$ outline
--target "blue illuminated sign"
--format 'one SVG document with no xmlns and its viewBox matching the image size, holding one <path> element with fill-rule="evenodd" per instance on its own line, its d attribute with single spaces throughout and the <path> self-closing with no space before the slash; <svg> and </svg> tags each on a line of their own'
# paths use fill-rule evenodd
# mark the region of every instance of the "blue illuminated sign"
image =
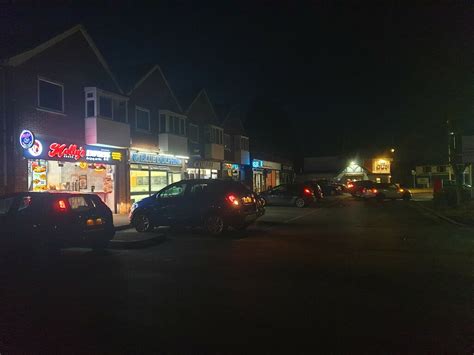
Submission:
<svg viewBox="0 0 474 355">
<path fill-rule="evenodd" d="M 142 164 L 163 165 L 182 166 L 182 159 L 176 158 L 176 157 L 160 155 L 155 153 L 137 152 L 132 152 L 130 156 L 130 162 L 133 163 Z"/>
<path fill-rule="evenodd" d="M 263 161 L 255 159 L 253 160 L 252 161 L 252 167 L 255 168 L 262 168 L 263 166 Z"/>
</svg>

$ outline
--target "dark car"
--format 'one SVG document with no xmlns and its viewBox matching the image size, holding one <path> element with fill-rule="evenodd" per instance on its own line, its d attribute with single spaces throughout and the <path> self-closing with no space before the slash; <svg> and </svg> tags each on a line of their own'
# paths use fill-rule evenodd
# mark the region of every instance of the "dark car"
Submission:
<svg viewBox="0 0 474 355">
<path fill-rule="evenodd" d="M 259 217 L 264 214 L 264 208 L 257 199 L 255 194 L 241 183 L 227 180 L 195 179 L 197 180 L 183 180 L 168 186 L 151 196 L 133 204 L 130 214 L 130 221 L 139 233 L 150 231 L 156 226 L 191 226 L 202 227 L 209 233 L 213 235 L 221 234 L 228 226 L 238 230 L 244 229 L 251 224 Z"/>
<path fill-rule="evenodd" d="M 314 181 L 307 181 L 303 184 L 310 186 L 313 190 L 315 197 L 318 200 L 322 200 L 326 194 L 318 182 Z"/>
<path fill-rule="evenodd" d="M 307 184 L 283 184 L 262 193 L 261 192 L 261 196 L 264 200 L 266 205 L 293 205 L 300 208 L 310 205 L 316 201 L 316 199 L 313 188 Z"/>
<path fill-rule="evenodd" d="M 374 188 L 376 183 L 370 180 L 363 180 L 359 181 L 353 181 L 347 184 L 348 189 L 347 190 L 352 196 L 357 197 L 362 197 L 362 196 L 364 189 L 370 189 Z"/>
<path fill-rule="evenodd" d="M 321 187 L 322 191 L 325 196 L 329 196 L 341 194 L 343 191 L 343 186 L 330 180 L 326 179 L 319 179 L 321 180 L 316 180 L 316 183 Z"/>
<path fill-rule="evenodd" d="M 0 197 L 0 227 L 2 231 L 0 242 L 3 246 L 16 248 L 21 247 L 54 250 L 64 247 L 82 246 L 97 249 L 104 249 L 115 234 L 112 212 L 104 202 L 96 195 L 91 194 L 69 193 L 25 192 L 6 195 Z"/>
</svg>

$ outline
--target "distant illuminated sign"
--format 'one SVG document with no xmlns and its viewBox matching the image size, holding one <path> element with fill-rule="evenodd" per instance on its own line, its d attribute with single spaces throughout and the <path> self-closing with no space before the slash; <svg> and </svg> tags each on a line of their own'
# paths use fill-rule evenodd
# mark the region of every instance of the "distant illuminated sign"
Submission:
<svg viewBox="0 0 474 355">
<path fill-rule="evenodd" d="M 32 146 L 27 151 L 31 156 L 36 157 L 40 156 L 43 152 L 43 147 L 42 143 L 38 140 L 35 140 L 35 141 Z"/>
<path fill-rule="evenodd" d="M 224 163 L 224 167 L 227 169 L 235 170 L 239 170 L 239 166 L 238 164 Z"/>
<path fill-rule="evenodd" d="M 373 162 L 372 173 L 381 174 L 389 174 L 390 172 L 390 161 L 387 159 L 374 159 Z"/>
<path fill-rule="evenodd" d="M 252 167 L 255 168 L 262 168 L 263 166 L 263 162 L 264 161 L 255 159 L 253 160 L 252 161 Z"/>
</svg>

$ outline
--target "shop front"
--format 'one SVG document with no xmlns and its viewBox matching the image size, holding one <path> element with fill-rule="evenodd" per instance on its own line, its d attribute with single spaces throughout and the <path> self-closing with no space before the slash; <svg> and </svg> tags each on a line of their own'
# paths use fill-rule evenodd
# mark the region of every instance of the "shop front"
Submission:
<svg viewBox="0 0 474 355">
<path fill-rule="evenodd" d="M 231 179 L 236 181 L 240 181 L 241 179 L 241 169 L 239 164 L 231 163 L 226 163 L 224 162 L 220 165 L 222 165 L 221 172 L 222 170 L 222 178 L 225 179 Z"/>
<path fill-rule="evenodd" d="M 281 164 L 276 162 L 254 159 L 252 160 L 253 180 L 253 190 L 258 193 L 265 191 L 281 184 L 280 174 L 281 172 Z"/>
<path fill-rule="evenodd" d="M 182 158 L 170 155 L 159 154 L 154 152 L 147 152 L 130 149 L 130 189 L 131 203 L 134 203 L 159 191 L 168 185 L 183 179 L 183 173 L 186 161 Z"/>
<path fill-rule="evenodd" d="M 121 201 L 118 192 L 119 188 L 118 183 L 119 165 L 124 164 L 125 151 L 118 149 L 86 145 L 81 142 L 63 141 L 43 135 L 34 135 L 31 131 L 25 130 L 20 135 L 20 144 L 23 149 L 23 156 L 27 161 L 28 191 L 54 191 L 94 193 L 100 196 L 113 212 L 117 212 L 121 208 L 117 206 Z"/>
<path fill-rule="evenodd" d="M 191 166 L 186 169 L 187 177 L 190 179 L 218 179 L 221 168 L 221 163 L 217 161 L 203 160 L 196 160 L 188 164 Z"/>
</svg>

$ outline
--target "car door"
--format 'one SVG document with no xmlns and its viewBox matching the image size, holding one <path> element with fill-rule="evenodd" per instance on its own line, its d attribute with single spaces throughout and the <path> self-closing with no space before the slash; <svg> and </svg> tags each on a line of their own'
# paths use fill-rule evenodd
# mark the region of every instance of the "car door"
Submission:
<svg viewBox="0 0 474 355">
<path fill-rule="evenodd" d="M 155 208 L 157 213 L 154 213 L 155 216 L 159 216 L 156 224 L 171 225 L 178 224 L 186 219 L 186 213 L 185 194 L 188 183 L 185 181 L 181 181 L 170 185 L 159 192 L 156 198 L 156 203 Z"/>
<path fill-rule="evenodd" d="M 399 191 L 399 187 L 395 184 L 389 184 L 387 188 L 387 197 L 390 198 L 394 199 L 402 197 Z"/>
<path fill-rule="evenodd" d="M 286 185 L 279 185 L 272 189 L 271 192 L 270 198 L 271 204 L 278 205 L 286 204 L 286 202 L 285 202 L 288 198 L 287 193 L 288 195 L 288 190 Z"/>
<path fill-rule="evenodd" d="M 297 189 L 295 185 L 280 185 L 278 200 L 280 205 L 292 205 L 294 202 L 296 198 L 296 189 Z"/>
<path fill-rule="evenodd" d="M 183 223 L 187 225 L 199 225 L 213 203 L 216 195 L 216 187 L 212 180 L 204 181 L 206 182 L 201 181 L 190 183 L 185 193 L 183 201 Z"/>
</svg>

